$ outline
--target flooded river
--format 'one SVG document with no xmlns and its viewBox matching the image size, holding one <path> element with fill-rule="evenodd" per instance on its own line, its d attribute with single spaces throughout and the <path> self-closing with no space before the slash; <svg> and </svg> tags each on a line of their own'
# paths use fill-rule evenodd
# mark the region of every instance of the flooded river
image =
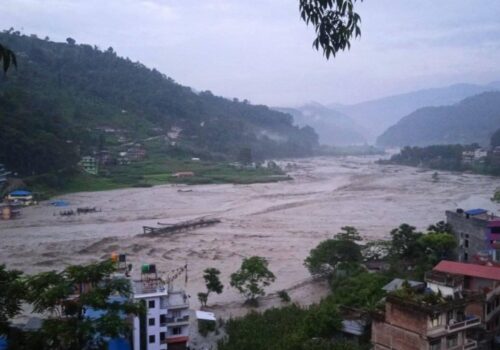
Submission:
<svg viewBox="0 0 500 350">
<path fill-rule="evenodd" d="M 52 207 L 48 202 L 23 210 L 21 219 L 0 222 L 0 261 L 9 267 L 31 272 L 60 268 L 68 264 L 88 262 L 109 256 L 111 252 L 127 253 L 129 262 L 138 267 L 141 263 L 155 263 L 160 271 L 167 272 L 187 263 L 189 267 L 187 289 L 192 298 L 193 306 L 197 307 L 196 293 L 203 291 L 202 270 L 207 267 L 215 267 L 221 270 L 225 289 L 224 293 L 208 300 L 219 314 L 230 315 L 242 314 L 241 297 L 228 286 L 229 275 L 238 268 L 243 257 L 259 255 L 267 258 L 277 278 L 275 283 L 268 288 L 270 293 L 287 288 L 293 300 L 305 304 L 319 300 L 325 293 L 326 287 L 311 281 L 302 261 L 320 241 L 330 237 L 345 225 L 355 226 L 366 240 L 388 237 L 390 230 L 402 223 L 408 223 L 422 229 L 430 224 L 444 219 L 444 211 L 448 209 L 482 207 L 499 213 L 500 207 L 489 200 L 495 189 L 500 186 L 500 179 L 477 175 L 439 172 L 438 181 L 432 180 L 433 171 L 424 171 L 410 167 L 378 165 L 374 163 L 377 157 L 347 157 L 343 158 L 318 158 L 294 160 L 298 167 L 291 174 L 295 180 L 281 183 L 245 185 L 204 185 L 188 187 L 193 191 L 178 191 L 184 187 L 170 185 L 99 192 L 70 194 L 60 197 L 70 203 L 70 208 L 90 206 L 100 208 L 102 212 L 70 217 L 56 215 L 61 208 Z M 200 217 L 214 217 L 223 220 L 218 225 L 161 237 L 138 236 L 142 231 L 142 226 L 157 226 L 158 222 L 173 223 Z M 279 303 L 277 298 L 272 295 L 263 301 L 264 307 Z M 184 275 L 176 282 L 184 287 Z"/>
</svg>

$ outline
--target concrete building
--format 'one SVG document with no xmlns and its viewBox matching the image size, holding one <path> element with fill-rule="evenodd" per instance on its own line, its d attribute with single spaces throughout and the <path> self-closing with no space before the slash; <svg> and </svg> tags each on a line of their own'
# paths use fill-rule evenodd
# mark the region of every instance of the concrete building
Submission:
<svg viewBox="0 0 500 350">
<path fill-rule="evenodd" d="M 443 279 L 456 281 L 456 292 L 480 295 L 480 299 L 477 303 L 469 304 L 466 309 L 466 312 L 474 315 L 480 319 L 482 327 L 473 336 L 478 343 L 480 349 L 496 349 L 500 348 L 500 267 L 492 266 L 486 266 L 448 261 L 442 261 L 432 270 L 432 275 L 439 276 Z"/>
<path fill-rule="evenodd" d="M 458 209 L 455 212 L 451 211 L 446 212 L 447 223 L 451 225 L 458 243 L 456 252 L 458 261 L 463 262 L 491 260 L 495 262 L 500 262 L 500 218 L 490 213 L 483 209 L 473 209 L 465 211 Z"/>
<path fill-rule="evenodd" d="M 141 271 L 141 279 L 133 282 L 134 299 L 144 302 L 147 312 L 146 316 L 142 318 L 138 317 L 134 317 L 133 331 L 134 345 L 134 350 L 186 350 L 189 338 L 189 304 L 188 297 L 184 291 L 179 290 L 177 291 L 170 288 L 159 279 L 157 274 L 155 265 L 143 265 Z"/>
<path fill-rule="evenodd" d="M 85 156 L 83 157 L 82 157 L 79 163 L 79 166 L 86 172 L 93 175 L 97 175 L 98 173 L 98 161 L 95 157 L 89 156 Z"/>
<path fill-rule="evenodd" d="M 391 293 L 386 297 L 385 308 L 383 312 L 374 315 L 372 323 L 372 341 L 374 350 L 436 350 L 477 349 L 477 341 L 469 337 L 468 333 L 481 325 L 481 320 L 473 314 L 467 313 L 466 307 L 477 302 L 475 296 L 471 296 L 458 292 L 458 285 L 454 284 L 448 285 L 446 280 L 428 280 L 427 287 L 418 286 L 412 287 L 408 285 Z M 443 295 L 432 290 L 440 287 L 449 289 L 450 293 Z"/>
</svg>

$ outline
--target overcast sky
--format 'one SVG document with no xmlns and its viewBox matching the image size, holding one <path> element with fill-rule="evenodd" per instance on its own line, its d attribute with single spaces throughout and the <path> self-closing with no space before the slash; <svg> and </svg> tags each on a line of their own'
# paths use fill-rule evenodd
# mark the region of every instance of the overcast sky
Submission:
<svg viewBox="0 0 500 350">
<path fill-rule="evenodd" d="M 228 97 L 248 98 L 252 103 L 263 103 L 271 105 L 295 105 L 312 100 L 324 103 L 351 103 L 422 88 L 444 86 L 458 82 L 484 83 L 500 79 L 500 0 L 366 0 L 358 7 L 362 20 L 362 37 L 354 42 L 350 51 L 342 53 L 335 59 L 328 61 L 310 46 L 314 37 L 313 27 L 308 27 L 299 19 L 298 0 L 1 0 L 0 22 L 5 29 L 12 27 L 26 33 L 61 41 L 71 36 L 79 43 L 88 43 L 105 49 L 111 45 L 120 56 L 127 56 L 159 70 L 182 84 Z"/>
</svg>

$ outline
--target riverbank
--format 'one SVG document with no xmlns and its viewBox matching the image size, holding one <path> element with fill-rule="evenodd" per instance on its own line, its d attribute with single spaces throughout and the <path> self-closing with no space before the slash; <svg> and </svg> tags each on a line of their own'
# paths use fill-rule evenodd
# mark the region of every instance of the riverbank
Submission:
<svg viewBox="0 0 500 350">
<path fill-rule="evenodd" d="M 192 160 L 191 159 L 159 158 L 154 158 L 119 166 L 109 167 L 101 170 L 99 175 L 93 175 L 82 172 L 76 172 L 66 175 L 65 181 L 52 182 L 44 177 L 27 179 L 28 186 L 45 199 L 69 193 L 102 191 L 126 188 L 144 188 L 168 184 L 184 184 L 188 185 L 205 184 L 239 184 L 268 183 L 291 180 L 291 177 L 278 167 L 270 166 L 260 166 L 256 167 L 246 166 L 241 166 L 224 162 Z"/>
</svg>

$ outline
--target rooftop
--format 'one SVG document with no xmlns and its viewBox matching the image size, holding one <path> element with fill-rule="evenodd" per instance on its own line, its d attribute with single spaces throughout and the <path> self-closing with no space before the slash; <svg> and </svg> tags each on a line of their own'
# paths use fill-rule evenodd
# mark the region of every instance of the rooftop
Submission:
<svg viewBox="0 0 500 350">
<path fill-rule="evenodd" d="M 405 280 L 399 278 L 395 278 L 381 289 L 387 292 L 391 292 L 401 288 L 402 287 Z M 422 286 L 425 284 L 423 282 L 408 280 L 407 281 L 411 287 L 415 287 Z"/>
<path fill-rule="evenodd" d="M 483 214 L 487 213 L 487 210 L 480 208 L 476 208 L 478 209 L 474 209 L 466 210 L 465 213 L 466 214 L 473 216 L 476 215 Z"/>
<path fill-rule="evenodd" d="M 500 281 L 500 267 L 491 266 L 487 266 L 457 262 L 443 260 L 437 265 L 432 270 L 451 274 L 467 276 Z"/>
<path fill-rule="evenodd" d="M 138 295 L 141 294 L 164 293 L 166 294 L 167 289 L 163 282 L 159 279 L 151 279 L 147 280 L 137 280 L 133 281 L 133 288 L 134 294 Z"/>
</svg>

